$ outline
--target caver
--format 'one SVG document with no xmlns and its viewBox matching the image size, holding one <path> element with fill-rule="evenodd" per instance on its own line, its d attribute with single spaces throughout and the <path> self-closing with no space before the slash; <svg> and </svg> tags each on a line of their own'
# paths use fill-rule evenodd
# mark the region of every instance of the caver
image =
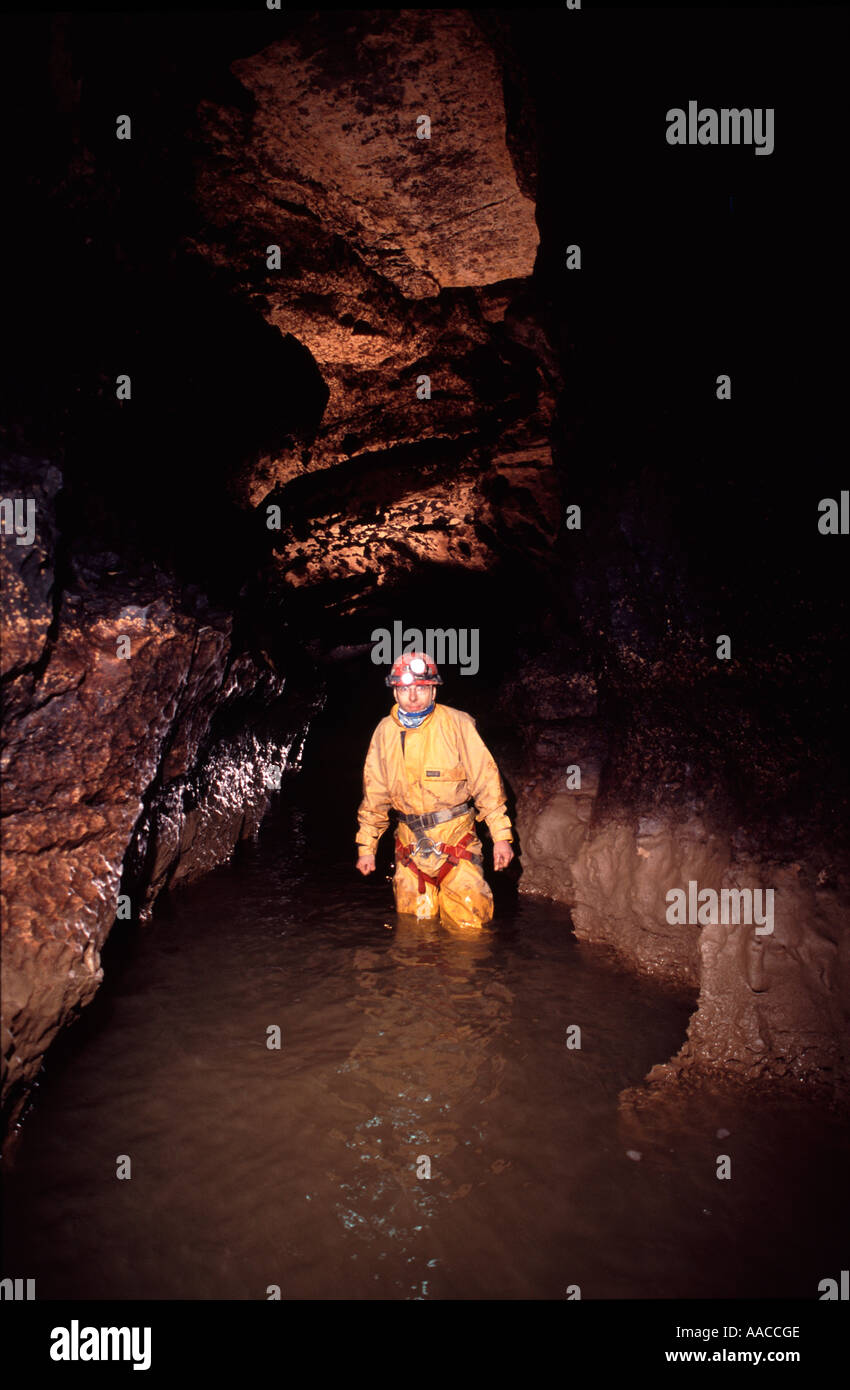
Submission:
<svg viewBox="0 0 850 1390">
<path fill-rule="evenodd" d="M 494 842 L 494 868 L 502 869 L 513 859 L 511 822 L 506 812 L 504 788 L 495 762 L 468 714 L 436 703 L 436 685 L 443 684 L 434 661 L 422 652 L 406 652 L 396 660 L 387 679 L 397 701 L 391 713 L 379 723 L 372 736 L 364 765 L 363 798 L 358 811 L 358 870 L 366 875 L 375 869 L 374 851 L 389 822 L 390 807 L 399 813 L 393 886 L 397 911 L 423 918 L 439 917 L 447 924 L 464 927 L 478 926 L 492 920 L 494 899 L 482 871 L 482 848 L 475 829 L 475 818 L 486 821 Z"/>
</svg>

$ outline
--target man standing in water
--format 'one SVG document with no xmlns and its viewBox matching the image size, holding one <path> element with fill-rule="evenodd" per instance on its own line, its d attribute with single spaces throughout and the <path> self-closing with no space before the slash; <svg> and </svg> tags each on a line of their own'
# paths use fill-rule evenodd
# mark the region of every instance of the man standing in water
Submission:
<svg viewBox="0 0 850 1390">
<path fill-rule="evenodd" d="M 373 732 L 364 767 L 363 798 L 358 811 L 357 868 L 364 876 L 375 870 L 375 848 L 388 823 L 390 806 L 399 812 L 393 887 L 397 911 L 465 927 L 485 924 L 493 917 L 493 894 L 482 873 L 481 845 L 474 829 L 475 816 L 486 821 L 493 839 L 494 868 L 503 869 L 512 859 L 512 829 L 505 805 L 505 793 L 495 761 L 478 734 L 472 716 L 436 702 L 436 685 L 443 683 L 433 660 L 422 652 L 407 652 L 397 659 L 385 683 L 393 689 L 396 705 Z"/>
</svg>

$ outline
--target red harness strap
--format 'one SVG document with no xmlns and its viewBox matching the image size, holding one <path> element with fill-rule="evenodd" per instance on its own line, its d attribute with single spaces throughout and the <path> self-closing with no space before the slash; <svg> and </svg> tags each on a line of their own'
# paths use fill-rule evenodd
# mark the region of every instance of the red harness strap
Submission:
<svg viewBox="0 0 850 1390">
<path fill-rule="evenodd" d="M 418 891 L 424 894 L 426 881 L 437 887 L 452 868 L 456 867 L 462 859 L 468 859 L 472 857 L 466 847 L 476 836 L 472 830 L 454 845 L 442 843 L 434 847 L 440 852 L 448 856 L 447 861 L 435 875 L 426 874 L 413 863 L 411 851 L 415 850 L 415 846 L 403 844 L 400 839 L 396 838 L 396 854 L 403 866 L 408 867 L 418 876 Z"/>
</svg>

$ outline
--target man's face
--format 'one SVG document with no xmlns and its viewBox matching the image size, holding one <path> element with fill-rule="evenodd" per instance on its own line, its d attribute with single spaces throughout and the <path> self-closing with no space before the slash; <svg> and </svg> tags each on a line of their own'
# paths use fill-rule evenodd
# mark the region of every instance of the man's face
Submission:
<svg viewBox="0 0 850 1390">
<path fill-rule="evenodd" d="M 427 685 L 394 686 L 393 688 L 396 702 L 404 712 L 416 713 L 426 708 L 433 702 L 436 687 L 434 683 Z"/>
</svg>

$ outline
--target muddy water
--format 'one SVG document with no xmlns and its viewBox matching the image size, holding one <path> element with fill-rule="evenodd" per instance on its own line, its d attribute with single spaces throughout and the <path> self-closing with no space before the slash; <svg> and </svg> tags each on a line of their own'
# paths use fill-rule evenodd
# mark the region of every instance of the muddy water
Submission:
<svg viewBox="0 0 850 1390">
<path fill-rule="evenodd" d="M 113 933 L 102 993 L 47 1067 L 6 1185 L 5 1271 L 36 1279 L 39 1298 L 263 1299 L 272 1284 L 288 1299 L 563 1299 L 568 1285 L 580 1285 L 582 1297 L 815 1296 L 816 1283 L 846 1267 L 846 1134 L 806 1107 L 746 1106 L 705 1094 L 637 1139 L 618 1122 L 617 1094 L 678 1048 L 685 1034 L 689 1003 L 628 976 L 599 951 L 575 942 L 564 911 L 501 893 L 494 928 L 473 936 L 394 918 L 386 871 L 366 883 L 341 856 L 323 857 L 318 812 L 305 807 L 298 777 L 291 780 L 256 843 L 200 884 L 164 900 L 150 926 Z M 716 1156 L 731 1155 L 732 1180 L 716 1179 Z M 565 1047 L 568 1026 L 581 1027 L 581 1050 Z M 118 1155 L 130 1156 L 131 1179 L 116 1179 Z M 266 1046 L 273 1027 L 282 1030 L 280 1050 Z"/>
</svg>

